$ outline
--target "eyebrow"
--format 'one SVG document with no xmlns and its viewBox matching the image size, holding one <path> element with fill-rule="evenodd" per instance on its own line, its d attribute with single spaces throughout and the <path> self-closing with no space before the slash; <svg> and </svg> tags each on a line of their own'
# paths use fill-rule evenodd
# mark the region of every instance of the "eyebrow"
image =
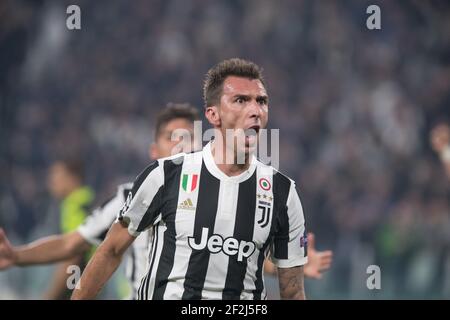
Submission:
<svg viewBox="0 0 450 320">
<path fill-rule="evenodd" d="M 233 96 L 233 98 L 234 100 L 240 98 L 247 100 L 251 99 L 250 98 L 250 95 L 242 94 L 237 94 Z"/>
<path fill-rule="evenodd" d="M 249 100 L 251 97 L 251 95 L 241 94 L 237 94 L 233 96 L 233 99 L 242 98 L 246 100 Z M 268 96 L 266 95 L 259 95 L 256 97 L 256 101 L 268 101 Z"/>
</svg>

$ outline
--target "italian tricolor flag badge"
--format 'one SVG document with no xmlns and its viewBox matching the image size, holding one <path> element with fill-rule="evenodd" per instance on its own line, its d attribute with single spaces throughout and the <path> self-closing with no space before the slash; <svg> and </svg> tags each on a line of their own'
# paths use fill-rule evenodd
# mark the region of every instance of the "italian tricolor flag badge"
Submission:
<svg viewBox="0 0 450 320">
<path fill-rule="evenodd" d="M 198 174 L 183 174 L 182 181 L 182 189 L 187 192 L 191 192 L 195 190 L 197 186 L 198 178 Z"/>
</svg>

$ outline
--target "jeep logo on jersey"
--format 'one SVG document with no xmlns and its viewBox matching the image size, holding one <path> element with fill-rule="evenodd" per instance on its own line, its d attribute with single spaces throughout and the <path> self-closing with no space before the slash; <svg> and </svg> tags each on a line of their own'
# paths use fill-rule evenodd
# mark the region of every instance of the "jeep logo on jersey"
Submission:
<svg viewBox="0 0 450 320">
<path fill-rule="evenodd" d="M 183 174 L 182 181 L 182 189 L 187 192 L 191 192 L 195 190 L 197 186 L 198 178 L 198 174 Z"/>
<path fill-rule="evenodd" d="M 220 235 L 214 234 L 208 239 L 208 235 L 209 229 L 204 227 L 202 230 L 202 234 L 201 239 L 199 244 L 195 243 L 195 237 L 189 237 L 188 242 L 190 247 L 194 250 L 202 250 L 207 248 L 209 252 L 214 253 L 218 253 L 222 251 L 229 256 L 233 256 L 237 254 L 237 261 L 241 262 L 243 258 L 247 258 L 252 255 L 256 248 L 255 243 L 242 240 L 240 241 L 232 237 L 224 239 Z"/>
</svg>

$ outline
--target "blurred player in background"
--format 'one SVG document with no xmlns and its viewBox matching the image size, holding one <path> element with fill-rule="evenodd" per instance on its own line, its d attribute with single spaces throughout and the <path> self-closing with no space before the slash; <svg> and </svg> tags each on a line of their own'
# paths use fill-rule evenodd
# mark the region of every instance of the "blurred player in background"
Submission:
<svg viewBox="0 0 450 320">
<path fill-rule="evenodd" d="M 12 247 L 3 231 L 0 228 L 0 270 L 14 265 L 19 266 L 45 264 L 70 259 L 58 271 L 58 282 L 52 286 L 53 290 L 47 298 L 58 298 L 56 287 L 60 290 L 67 290 L 66 281 L 67 275 L 66 270 L 69 265 L 79 265 L 81 256 L 88 251 L 91 245 L 97 245 L 101 243 L 118 214 L 126 199 L 133 183 L 126 183 L 119 186 L 116 194 L 101 206 L 80 226 L 87 214 L 79 208 L 93 198 L 92 192 L 85 188 L 79 188 L 79 183 L 71 184 L 72 179 L 64 178 L 66 174 L 65 168 L 61 163 L 57 163 L 52 167 L 50 183 L 52 191 L 56 195 L 64 196 L 67 192 L 63 190 L 75 190 L 63 203 L 63 235 L 56 235 L 41 239 L 30 244 L 19 247 Z M 187 130 L 193 139 L 194 122 L 200 118 L 197 109 L 187 104 L 170 104 L 158 114 L 156 121 L 155 140 L 149 147 L 149 158 L 154 159 L 169 156 L 173 153 L 191 150 L 183 150 L 183 146 L 190 148 L 195 147 L 195 142 L 183 144 L 178 138 L 172 136 L 175 130 L 180 129 Z M 127 258 L 126 275 L 132 290 L 130 297 L 133 298 L 146 267 L 148 243 L 148 233 L 143 233 L 134 243 L 128 252 Z"/>
<path fill-rule="evenodd" d="M 444 166 L 445 172 L 450 180 L 450 127 L 445 124 L 440 124 L 434 128 L 431 132 L 430 138 L 432 147 L 435 152 L 439 155 L 441 161 Z"/>
<path fill-rule="evenodd" d="M 69 234 L 78 228 L 85 220 L 88 215 L 95 196 L 91 188 L 84 185 L 84 167 L 80 160 L 72 158 L 70 159 L 59 160 L 52 164 L 49 171 L 48 182 L 48 186 L 52 196 L 61 201 L 60 208 L 60 229 L 62 234 Z M 88 256 L 81 254 L 77 254 L 70 257 L 58 266 L 54 274 L 49 288 L 43 297 L 46 299 L 67 299 L 70 294 L 66 283 L 68 275 L 67 268 L 72 265 L 79 265 L 82 269 L 87 262 Z"/>
</svg>

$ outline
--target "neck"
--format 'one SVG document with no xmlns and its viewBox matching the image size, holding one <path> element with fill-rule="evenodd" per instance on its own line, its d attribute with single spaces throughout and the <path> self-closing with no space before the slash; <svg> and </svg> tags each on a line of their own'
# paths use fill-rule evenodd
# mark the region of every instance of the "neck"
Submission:
<svg viewBox="0 0 450 320">
<path fill-rule="evenodd" d="M 238 161 L 236 153 L 233 147 L 227 145 L 226 141 L 222 140 L 214 140 L 211 146 L 211 150 L 215 163 L 220 170 L 228 176 L 236 176 L 242 173 L 250 167 L 250 155 L 245 155 L 245 161 Z"/>
</svg>

